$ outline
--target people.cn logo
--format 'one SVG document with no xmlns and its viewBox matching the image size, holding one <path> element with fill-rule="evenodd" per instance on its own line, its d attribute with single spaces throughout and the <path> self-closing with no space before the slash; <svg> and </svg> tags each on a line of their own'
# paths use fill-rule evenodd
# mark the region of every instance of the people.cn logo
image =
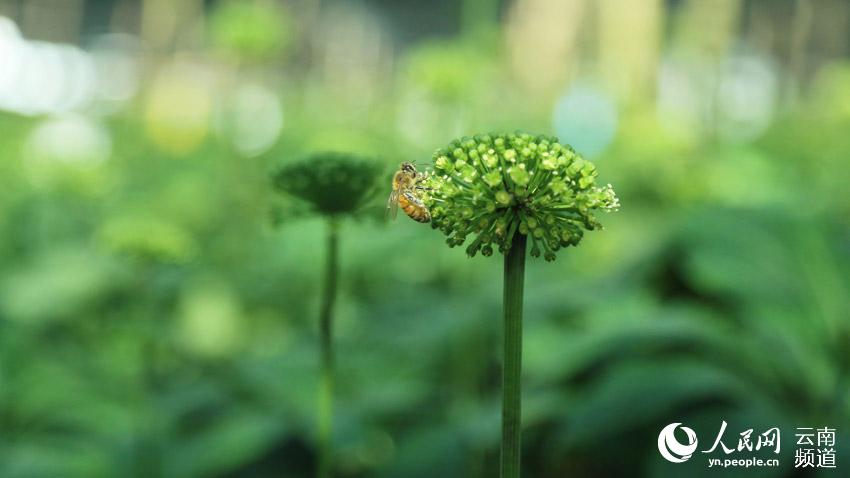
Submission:
<svg viewBox="0 0 850 478">
<path fill-rule="evenodd" d="M 690 428 L 684 426 L 680 427 L 687 437 L 687 443 L 683 444 L 678 441 L 674 433 L 681 423 L 672 423 L 663 428 L 658 437 L 658 449 L 662 456 L 667 460 L 674 463 L 681 463 L 687 461 L 697 449 L 698 443 L 696 433 Z"/>
</svg>

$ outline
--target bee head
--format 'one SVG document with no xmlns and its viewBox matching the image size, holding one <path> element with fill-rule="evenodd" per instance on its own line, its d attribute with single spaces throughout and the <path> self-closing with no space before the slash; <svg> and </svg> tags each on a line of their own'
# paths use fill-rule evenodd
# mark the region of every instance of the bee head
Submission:
<svg viewBox="0 0 850 478">
<path fill-rule="evenodd" d="M 416 171 L 414 164 L 410 162 L 403 162 L 400 167 L 403 172 L 410 173 L 415 173 Z"/>
</svg>

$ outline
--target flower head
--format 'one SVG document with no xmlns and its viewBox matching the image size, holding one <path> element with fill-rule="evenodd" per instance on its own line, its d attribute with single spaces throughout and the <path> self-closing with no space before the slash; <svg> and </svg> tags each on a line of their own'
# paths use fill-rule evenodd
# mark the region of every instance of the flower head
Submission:
<svg viewBox="0 0 850 478">
<path fill-rule="evenodd" d="M 314 154 L 300 160 L 283 164 L 273 172 L 272 178 L 275 189 L 279 192 L 303 200 L 319 213 L 331 216 L 357 213 L 371 197 L 375 189 L 376 180 L 381 171 L 380 165 L 374 161 L 349 154 L 327 152 Z"/>
<path fill-rule="evenodd" d="M 485 134 L 453 141 L 447 148 L 438 150 L 433 157 L 434 167 L 425 180 L 426 192 L 424 199 L 431 210 L 433 227 L 445 233 L 449 246 L 461 246 L 471 235 L 472 241 L 467 248 L 467 254 L 473 256 L 479 251 L 487 257 L 493 253 L 494 247 L 503 253 L 510 248 L 514 234 L 526 234 L 532 243 L 531 255 L 537 257 L 542 253 L 547 261 L 553 261 L 559 248 L 578 245 L 585 231 L 602 227 L 595 215 L 596 210 L 608 211 L 618 209 L 619 202 L 610 184 L 603 187 L 596 187 L 596 166 L 584 159 L 569 146 L 560 144 L 555 137 L 517 133 L 512 134 Z"/>
</svg>

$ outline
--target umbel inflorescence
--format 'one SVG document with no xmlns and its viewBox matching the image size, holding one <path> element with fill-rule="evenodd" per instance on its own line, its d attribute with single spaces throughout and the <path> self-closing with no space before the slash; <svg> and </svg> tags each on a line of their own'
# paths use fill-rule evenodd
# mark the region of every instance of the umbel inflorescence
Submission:
<svg viewBox="0 0 850 478">
<path fill-rule="evenodd" d="M 357 213 L 368 201 L 375 190 L 375 181 L 381 171 L 380 165 L 372 159 L 345 153 L 329 152 L 319 152 L 291 162 L 287 162 L 275 169 L 272 174 L 272 181 L 276 191 L 302 200 L 317 212 L 329 216 L 351 215 Z"/>
<path fill-rule="evenodd" d="M 472 239 L 465 252 L 472 257 L 479 251 L 486 256 L 492 255 L 494 247 L 503 253 L 509 249 L 515 234 L 526 234 L 532 244 L 530 255 L 537 258 L 542 253 L 547 261 L 553 261 L 559 248 L 578 245 L 585 231 L 602 227 L 594 212 L 616 210 L 620 203 L 610 184 L 599 188 L 595 185 L 597 170 L 592 163 L 584 159 L 569 146 L 560 144 L 555 137 L 517 133 L 512 134 L 485 134 L 453 141 L 447 148 L 438 150 L 433 156 L 433 169 L 423 180 L 423 200 L 431 210 L 432 226 L 444 233 L 450 246 L 459 246 Z"/>
</svg>

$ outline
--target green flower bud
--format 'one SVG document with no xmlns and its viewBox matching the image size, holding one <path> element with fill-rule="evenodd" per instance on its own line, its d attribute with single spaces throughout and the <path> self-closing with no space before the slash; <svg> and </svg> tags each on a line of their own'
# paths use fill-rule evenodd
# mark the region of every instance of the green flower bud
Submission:
<svg viewBox="0 0 850 478">
<path fill-rule="evenodd" d="M 451 172 L 453 170 L 452 165 L 448 157 L 444 155 L 434 158 L 434 165 L 436 170 L 447 172 Z"/>
<path fill-rule="evenodd" d="M 527 171 L 526 172 L 525 164 L 520 164 L 516 167 L 512 167 L 508 168 L 508 172 L 510 176 L 514 183 L 521 186 L 525 186 L 529 183 L 530 177 Z"/>
<path fill-rule="evenodd" d="M 497 186 L 502 183 L 502 178 L 501 174 L 497 171 L 491 171 L 483 176 L 484 182 L 492 188 Z"/>
<path fill-rule="evenodd" d="M 584 166 L 586 162 L 583 158 L 577 158 L 569 164 L 568 168 L 567 166 L 566 172 L 569 176 L 574 178 L 580 176 L 580 173 Z"/>
<path fill-rule="evenodd" d="M 486 149 L 486 146 L 492 144 L 493 140 L 491 136 L 488 134 L 481 134 L 483 135 L 479 135 L 475 136 L 475 140 L 479 143 L 479 147 L 485 147 Z"/>
<path fill-rule="evenodd" d="M 541 167 L 546 170 L 554 170 L 558 167 L 558 163 L 557 158 L 551 155 L 546 155 L 541 162 Z"/>
<path fill-rule="evenodd" d="M 512 196 L 508 193 L 503 190 L 499 191 L 495 194 L 495 200 L 499 203 L 504 206 L 509 205 L 512 201 Z"/>
<path fill-rule="evenodd" d="M 472 166 L 468 164 L 464 163 L 463 167 L 457 167 L 458 173 L 465 182 L 469 182 L 473 181 L 478 171 Z"/>
<path fill-rule="evenodd" d="M 568 186 L 563 180 L 559 179 L 554 179 L 556 180 L 551 181 L 548 187 L 549 191 L 556 195 L 560 195 L 564 193 L 568 190 Z"/>
<path fill-rule="evenodd" d="M 521 234 L 527 235 L 529 231 L 528 224 L 524 221 L 520 223 L 518 230 Z"/>
<path fill-rule="evenodd" d="M 506 145 L 504 137 L 496 137 L 493 143 L 496 148 L 500 153 L 504 153 Z"/>
</svg>

